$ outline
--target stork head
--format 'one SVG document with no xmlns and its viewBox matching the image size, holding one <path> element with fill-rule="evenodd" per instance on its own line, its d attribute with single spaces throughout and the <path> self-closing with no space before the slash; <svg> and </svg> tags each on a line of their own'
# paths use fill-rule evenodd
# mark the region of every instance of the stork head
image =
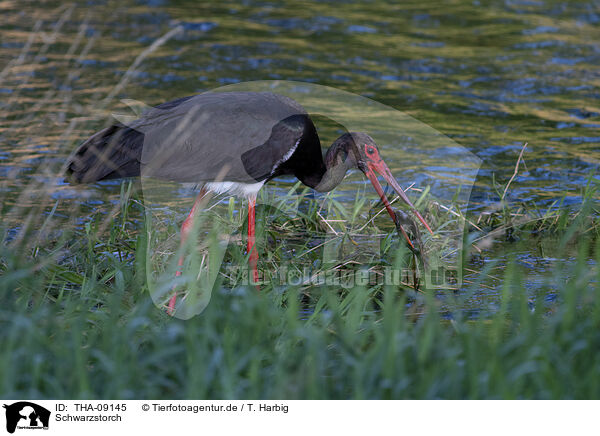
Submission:
<svg viewBox="0 0 600 436">
<path fill-rule="evenodd" d="M 334 143 L 332 147 L 335 152 L 326 157 L 330 160 L 336 159 L 339 163 L 343 163 L 348 167 L 355 167 L 361 170 L 370 181 L 386 206 L 391 217 L 397 224 L 397 217 L 392 210 L 380 184 L 378 179 L 377 174 L 381 175 L 386 182 L 396 191 L 402 201 L 411 208 L 413 213 L 431 234 L 433 234 L 431 229 L 399 185 L 381 156 L 374 140 L 368 134 L 360 132 L 351 132 L 340 136 Z M 337 162 L 326 162 L 327 166 L 333 165 Z"/>
</svg>

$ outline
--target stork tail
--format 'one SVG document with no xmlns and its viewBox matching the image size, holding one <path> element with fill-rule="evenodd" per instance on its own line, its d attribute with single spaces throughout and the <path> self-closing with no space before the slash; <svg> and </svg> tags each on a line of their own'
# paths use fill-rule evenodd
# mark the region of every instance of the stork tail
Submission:
<svg viewBox="0 0 600 436">
<path fill-rule="evenodd" d="M 70 160 L 67 170 L 67 177 L 69 181 L 76 183 L 86 183 L 104 180 L 127 177 L 135 177 L 140 175 L 140 163 L 144 138 L 144 134 L 121 124 L 116 124 L 100 131 L 81 144 Z"/>
</svg>

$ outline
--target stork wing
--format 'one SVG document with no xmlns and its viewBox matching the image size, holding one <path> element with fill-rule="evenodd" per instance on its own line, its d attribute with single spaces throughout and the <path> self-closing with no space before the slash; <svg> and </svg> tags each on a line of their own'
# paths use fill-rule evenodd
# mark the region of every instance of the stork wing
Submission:
<svg viewBox="0 0 600 436">
<path fill-rule="evenodd" d="M 246 183 L 254 183 L 273 177 L 280 165 L 290 157 L 302 136 L 306 122 L 311 122 L 307 114 L 299 104 L 289 98 L 269 93 L 251 93 L 232 92 L 228 93 L 207 93 L 181 100 L 175 104 L 164 104 L 148 112 L 129 126 L 145 135 L 141 159 L 141 175 L 181 182 L 211 182 L 221 175 L 225 180 Z"/>
</svg>

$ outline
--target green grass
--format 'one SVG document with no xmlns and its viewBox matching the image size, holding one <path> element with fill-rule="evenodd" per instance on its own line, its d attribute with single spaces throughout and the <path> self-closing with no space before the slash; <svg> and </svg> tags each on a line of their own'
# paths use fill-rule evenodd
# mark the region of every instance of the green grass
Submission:
<svg viewBox="0 0 600 436">
<path fill-rule="evenodd" d="M 472 242 L 499 229 L 499 238 L 513 241 L 502 245 L 508 260 L 499 266 L 492 262 L 477 268 L 478 275 L 458 291 L 416 291 L 405 286 L 368 285 L 354 287 L 264 284 L 261 291 L 220 276 L 205 311 L 187 321 L 171 318 L 152 304 L 147 280 L 149 264 L 174 261 L 174 250 L 160 256 L 148 249 L 148 239 L 164 237 L 156 246 L 177 244 L 165 229 L 145 232 L 140 196 L 125 182 L 113 214 L 94 213 L 81 228 L 57 231 L 52 205 L 38 205 L 47 214 L 31 228 L 44 228 L 45 236 L 24 226 L 2 245 L 0 285 L 0 396 L 6 398 L 209 398 L 213 399 L 294 398 L 600 398 L 600 297 L 598 293 L 600 250 L 592 186 L 580 210 L 547 212 L 539 220 L 534 209 L 503 208 L 479 220 L 481 232 L 470 230 Z M 304 209 L 290 220 L 284 207 L 300 199 L 284 198 L 278 210 L 266 209 L 259 217 L 261 265 L 269 271 L 286 266 L 291 268 L 301 259 L 312 265 L 318 261 L 316 235 L 324 229 L 313 201 L 303 200 Z M 543 286 L 531 291 L 526 273 L 515 254 L 539 240 L 553 239 L 552 258 L 559 259 L 543 275 Z M 243 220 L 224 204 L 231 214 L 213 225 L 233 233 L 224 258 L 225 265 L 244 265 Z M 345 268 L 379 267 L 405 261 L 405 251 L 390 227 L 383 240 L 385 257 L 345 264 Z M 349 239 L 360 237 L 356 229 L 369 233 L 368 216 L 336 207 L 334 198 L 328 214 L 344 213 L 348 231 L 337 236 L 341 242 L 354 246 Z M 493 291 L 485 290 L 486 277 L 493 274 L 500 283 Z M 556 297 L 550 302 L 544 297 L 551 292 Z M 473 312 L 472 299 L 480 301 Z"/>
</svg>

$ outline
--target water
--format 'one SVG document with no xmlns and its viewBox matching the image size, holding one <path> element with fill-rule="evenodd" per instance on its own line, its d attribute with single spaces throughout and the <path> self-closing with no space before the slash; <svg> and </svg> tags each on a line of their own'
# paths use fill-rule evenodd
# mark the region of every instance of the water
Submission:
<svg viewBox="0 0 600 436">
<path fill-rule="evenodd" d="M 295 80 L 330 86 L 371 98 L 404 112 L 446 135 L 483 160 L 470 203 L 476 208 L 484 208 L 499 201 L 491 180 L 505 184 L 512 175 L 519 151 L 527 141 L 523 167 L 511 185 L 509 200 L 536 203 L 541 209 L 566 194 L 566 204 L 581 202 L 581 188 L 600 163 L 600 2 L 526 1 L 404 1 L 393 6 L 383 1 L 274 2 L 228 1 L 212 4 L 193 1 L 141 0 L 76 2 L 66 6 L 52 0 L 42 4 L 7 1 L 0 3 L 0 173 L 5 204 L 27 206 L 29 200 L 21 192 L 33 180 L 42 185 L 53 180 L 67 154 L 104 123 L 107 113 L 129 111 L 120 100 L 126 98 L 153 104 L 235 83 L 256 80 Z M 81 202 L 89 208 L 112 208 L 119 183 L 107 183 L 104 187 L 75 190 L 63 185 L 52 196 L 60 200 L 59 211 L 67 201 Z M 131 74 L 125 74 L 136 59 L 151 44 L 179 24 L 185 30 L 148 55 Z M 402 173 L 402 155 L 387 147 L 385 157 L 393 171 Z M 424 156 L 421 165 L 433 174 L 438 168 Z"/>
</svg>

